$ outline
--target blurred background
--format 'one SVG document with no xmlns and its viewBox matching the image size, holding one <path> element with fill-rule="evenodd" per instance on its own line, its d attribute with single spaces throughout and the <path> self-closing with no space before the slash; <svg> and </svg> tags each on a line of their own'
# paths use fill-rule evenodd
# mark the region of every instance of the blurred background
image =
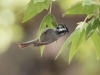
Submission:
<svg viewBox="0 0 100 75">
<path fill-rule="evenodd" d="M 56 43 L 53 43 L 49 45 L 47 45 L 43 54 L 43 57 L 40 56 L 40 52 L 38 47 L 34 47 L 30 46 L 30 47 L 24 49 L 20 49 L 18 46 L 18 43 L 28 41 L 36 38 L 39 26 L 43 18 L 48 12 L 49 11 L 45 10 L 28 21 L 24 23 L 21 23 L 23 18 L 24 14 L 25 11 L 23 11 L 19 14 L 17 14 L 20 10 L 26 6 L 30 0 L 0 0 L 0 75 L 100 75 L 100 60 L 98 60 L 97 61 L 95 48 L 91 39 L 91 38 L 82 45 L 72 60 L 70 65 L 68 65 L 68 56 L 70 48 L 70 45 L 65 49 L 57 59 L 56 61 L 55 58 L 58 52 L 62 45 L 70 34 L 72 33 L 77 25 L 77 22 L 83 21 L 86 16 L 87 15 L 67 15 L 64 17 L 62 17 L 62 15 L 66 10 L 69 7 L 74 3 L 80 0 L 58 0 L 58 1 L 53 3 L 52 12 L 56 19 L 58 23 L 65 23 L 69 29 L 70 33 L 59 39 L 55 51 L 53 51 L 54 49 L 54 44 Z"/>
</svg>

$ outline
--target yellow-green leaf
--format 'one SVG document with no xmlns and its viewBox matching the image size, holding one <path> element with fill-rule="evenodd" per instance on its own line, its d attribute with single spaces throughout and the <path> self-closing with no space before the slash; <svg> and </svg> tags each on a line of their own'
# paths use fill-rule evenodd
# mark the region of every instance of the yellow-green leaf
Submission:
<svg viewBox="0 0 100 75">
<path fill-rule="evenodd" d="M 86 28 L 86 39 L 88 39 L 96 29 L 96 28 L 100 26 L 100 22 L 98 16 L 97 18 L 93 18 L 88 22 L 88 26 Z"/>
<path fill-rule="evenodd" d="M 42 57 L 45 47 L 46 46 L 40 46 L 40 50 L 41 56 Z"/>
<path fill-rule="evenodd" d="M 76 29 L 68 38 L 62 46 L 55 59 L 57 59 L 57 58 L 61 53 L 64 49 L 65 51 L 65 49 L 69 43 L 71 43 L 75 36 L 78 34 L 79 30 L 80 29 Z"/>
<path fill-rule="evenodd" d="M 58 27 L 56 26 L 58 25 L 55 18 L 51 13 L 52 24 L 54 27 Z"/>
<path fill-rule="evenodd" d="M 81 33 L 80 29 L 74 37 L 72 41 L 71 49 L 69 55 L 69 65 L 73 57 L 81 45 L 85 40 L 85 31 L 84 29 Z"/>
<path fill-rule="evenodd" d="M 95 46 L 96 47 L 97 59 L 100 59 L 100 37 L 96 31 L 92 34 L 92 39 Z"/>
<path fill-rule="evenodd" d="M 24 17 L 22 22 L 24 22 L 30 19 L 39 13 L 44 9 L 48 9 L 49 8 L 50 0 L 46 0 L 43 2 L 39 2 L 35 4 L 34 4 L 33 0 L 31 0 L 29 3 L 24 15 Z"/>
<path fill-rule="evenodd" d="M 89 14 L 87 15 L 92 14 L 97 10 L 97 5 L 95 4 L 88 5 L 84 6 L 82 6 L 82 1 L 78 2 L 73 5 L 67 10 L 65 14 L 62 15 L 65 16 L 67 14 Z"/>
</svg>

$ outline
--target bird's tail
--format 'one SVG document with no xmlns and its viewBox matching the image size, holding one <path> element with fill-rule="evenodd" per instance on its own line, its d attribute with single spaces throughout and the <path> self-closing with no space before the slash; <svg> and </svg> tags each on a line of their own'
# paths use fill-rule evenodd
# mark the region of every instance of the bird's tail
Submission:
<svg viewBox="0 0 100 75">
<path fill-rule="evenodd" d="M 17 45 L 21 48 L 29 47 L 27 46 L 33 45 L 37 43 L 38 39 L 36 39 L 34 40 L 21 43 L 20 43 Z"/>
</svg>

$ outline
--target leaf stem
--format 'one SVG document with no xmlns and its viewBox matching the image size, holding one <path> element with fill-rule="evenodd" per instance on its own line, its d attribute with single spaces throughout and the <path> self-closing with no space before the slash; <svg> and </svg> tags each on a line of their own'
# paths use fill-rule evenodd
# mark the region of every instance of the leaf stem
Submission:
<svg viewBox="0 0 100 75">
<path fill-rule="evenodd" d="M 86 21 L 88 18 L 88 17 L 87 15 L 84 21 L 85 23 Z"/>
<path fill-rule="evenodd" d="M 49 12 L 51 13 L 52 5 L 52 0 L 51 1 L 50 8 Z"/>
</svg>

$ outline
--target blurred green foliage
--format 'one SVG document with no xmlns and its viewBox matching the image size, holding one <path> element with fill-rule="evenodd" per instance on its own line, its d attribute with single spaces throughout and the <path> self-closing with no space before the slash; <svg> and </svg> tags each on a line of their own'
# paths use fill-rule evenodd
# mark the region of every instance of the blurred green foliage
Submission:
<svg viewBox="0 0 100 75">
<path fill-rule="evenodd" d="M 24 31 L 21 25 L 18 23 L 16 21 L 15 8 L 16 10 L 19 6 L 20 8 L 27 4 L 28 0 L 25 1 L 23 0 L 19 1 L 21 0 L 0 0 L 0 53 L 2 53 L 6 51 L 7 49 L 8 51 L 8 49 L 12 43 L 13 42 L 18 42 L 23 38 L 24 32 Z M 17 16 L 19 16 L 18 14 Z M 23 2 L 24 1 L 24 4 Z"/>
</svg>

